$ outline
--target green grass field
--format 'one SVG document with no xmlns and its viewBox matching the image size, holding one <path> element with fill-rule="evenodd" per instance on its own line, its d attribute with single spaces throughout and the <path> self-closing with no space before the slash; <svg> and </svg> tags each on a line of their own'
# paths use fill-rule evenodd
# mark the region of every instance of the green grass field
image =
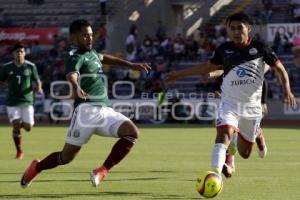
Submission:
<svg viewBox="0 0 300 200">
<path fill-rule="evenodd" d="M 116 139 L 95 136 L 82 149 L 79 155 L 71 164 L 44 172 L 38 176 L 29 188 L 22 189 L 19 184 L 21 175 L 31 160 L 37 158 L 42 159 L 51 152 L 60 150 L 64 143 L 66 127 L 34 127 L 31 133 L 24 133 L 24 148 L 25 156 L 22 161 L 14 159 L 15 151 L 9 127 L 0 127 L 0 199 L 84 199 L 125 200 L 159 199 L 159 200 L 182 199 L 187 200 L 200 198 L 195 189 L 195 179 L 203 171 L 210 170 L 210 157 L 216 129 L 192 125 L 171 125 L 159 126 L 142 126 L 139 142 L 128 157 L 111 171 L 99 188 L 92 187 L 89 181 L 89 172 L 103 161 Z M 255 148 L 250 159 L 244 161 L 241 157 L 237 157 L 237 173 L 230 179 L 224 180 L 224 187 L 222 193 L 214 199 L 231 200 L 300 200 L 300 156 L 299 151 L 300 131 L 296 129 L 265 128 L 265 134 L 268 145 L 268 156 L 264 159 L 259 158 Z"/>
</svg>

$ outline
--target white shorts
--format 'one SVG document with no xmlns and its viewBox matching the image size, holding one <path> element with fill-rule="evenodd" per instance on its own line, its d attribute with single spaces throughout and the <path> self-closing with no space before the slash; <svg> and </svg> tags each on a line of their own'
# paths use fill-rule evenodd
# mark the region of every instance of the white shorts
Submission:
<svg viewBox="0 0 300 200">
<path fill-rule="evenodd" d="M 252 144 L 255 143 L 255 139 L 257 135 L 257 130 L 260 126 L 260 123 L 262 118 L 261 105 L 252 105 L 248 106 L 230 102 L 222 101 L 221 102 L 219 106 L 219 110 L 216 123 L 217 128 L 222 127 L 229 127 L 233 128 L 236 132 L 238 132 L 242 139 Z"/>
<path fill-rule="evenodd" d="M 110 137 L 118 137 L 117 133 L 120 126 L 126 121 L 131 121 L 127 117 L 120 113 L 115 111 L 109 107 L 105 107 L 97 105 L 93 105 L 88 103 L 83 103 L 78 106 L 74 112 L 65 142 L 70 144 L 78 146 L 82 146 L 83 144 L 87 143 L 93 134 Z"/>
<path fill-rule="evenodd" d="M 23 122 L 30 124 L 32 127 L 34 124 L 34 109 L 32 105 L 28 105 L 30 106 L 7 106 L 7 109 L 8 117 L 11 124 L 14 120 L 19 119 Z"/>
</svg>

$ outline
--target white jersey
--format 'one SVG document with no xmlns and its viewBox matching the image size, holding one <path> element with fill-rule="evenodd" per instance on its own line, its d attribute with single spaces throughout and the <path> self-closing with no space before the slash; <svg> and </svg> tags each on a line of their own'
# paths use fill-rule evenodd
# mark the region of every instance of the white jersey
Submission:
<svg viewBox="0 0 300 200">
<path fill-rule="evenodd" d="M 230 99 L 238 102 L 245 103 L 260 103 L 262 91 L 262 86 L 264 78 L 263 62 L 262 58 L 260 58 L 244 63 L 242 63 L 230 70 L 226 76 L 224 76 L 222 86 L 221 84 L 222 96 L 223 99 Z"/>
<path fill-rule="evenodd" d="M 238 47 L 232 42 L 226 42 L 221 45 L 216 50 L 211 60 L 212 63 L 223 66 L 224 72 L 223 82 L 221 86 L 222 94 L 222 101 L 228 101 L 245 104 L 255 104 L 259 105 L 261 102 L 262 87 L 264 78 L 264 62 L 271 66 L 275 65 L 275 63 L 279 61 L 276 55 L 271 48 L 258 41 L 254 41 L 250 40 L 249 44 L 244 47 Z"/>
</svg>

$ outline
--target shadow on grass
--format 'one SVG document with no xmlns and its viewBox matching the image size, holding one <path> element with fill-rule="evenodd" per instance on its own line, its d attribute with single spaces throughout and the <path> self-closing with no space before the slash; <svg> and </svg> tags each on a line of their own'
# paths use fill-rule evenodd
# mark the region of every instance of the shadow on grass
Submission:
<svg viewBox="0 0 300 200">
<path fill-rule="evenodd" d="M 66 198 L 70 198 L 74 197 L 83 196 L 83 199 L 88 196 L 92 197 L 93 196 L 99 196 L 110 195 L 115 196 L 113 195 L 120 196 L 125 196 L 148 195 L 152 195 L 151 193 L 147 193 L 131 192 L 91 192 L 87 193 L 75 193 L 57 194 L 41 194 L 19 195 L 0 195 L 0 199 L 25 199 L 44 198 L 57 198 L 61 199 Z"/>
<path fill-rule="evenodd" d="M 160 195 L 151 193 L 139 192 L 92 192 L 88 193 L 76 193 L 56 194 L 43 194 L 17 195 L 0 195 L 0 199 L 28 199 L 41 198 L 39 199 L 48 198 L 57 198 L 61 199 L 65 198 L 69 198 L 81 196 L 84 198 L 87 197 L 100 196 L 104 198 L 106 197 L 104 196 L 118 196 L 126 198 L 127 197 L 133 196 L 138 197 L 141 199 L 158 199 L 162 200 L 175 199 L 187 199 L 187 198 L 186 196 L 180 195 Z M 189 199 L 200 199 L 198 198 L 188 198 Z"/>
<path fill-rule="evenodd" d="M 169 179 L 166 177 L 143 177 L 139 178 L 124 178 L 110 179 L 106 179 L 105 182 L 112 182 L 119 181 L 117 182 L 124 181 L 143 181 L 160 180 L 164 180 Z M 58 179 L 52 180 L 54 179 L 41 180 L 37 180 L 33 182 L 38 183 L 61 182 L 89 182 L 91 181 L 87 178 L 88 179 Z M 0 183 L 18 183 L 21 181 L 19 180 L 0 180 Z"/>
<path fill-rule="evenodd" d="M 122 171 L 114 171 L 111 173 L 126 174 L 130 174 L 143 173 L 141 174 L 150 173 L 177 173 L 176 171 L 166 170 L 158 170 L 142 171 L 131 171 L 126 170 Z M 70 171 L 71 170 L 67 171 L 52 172 L 50 171 L 46 173 L 50 174 L 87 174 L 91 171 L 74 171 L 76 170 Z M 20 175 L 25 171 L 21 171 L 19 172 L 0 172 L 0 176 L 1 174 L 6 175 Z"/>
<path fill-rule="evenodd" d="M 171 124 L 166 123 L 168 124 L 158 124 L 160 125 L 154 124 L 137 124 L 138 127 L 141 128 L 147 129 L 150 128 L 164 129 L 164 128 L 168 129 L 169 128 L 184 128 L 182 129 L 191 128 L 215 128 L 214 125 L 210 124 L 193 123 L 177 123 Z"/>
</svg>

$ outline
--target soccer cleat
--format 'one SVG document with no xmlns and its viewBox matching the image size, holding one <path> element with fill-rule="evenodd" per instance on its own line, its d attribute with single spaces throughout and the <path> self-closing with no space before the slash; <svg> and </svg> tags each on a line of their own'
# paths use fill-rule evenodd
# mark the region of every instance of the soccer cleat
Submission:
<svg viewBox="0 0 300 200">
<path fill-rule="evenodd" d="M 266 157 L 267 153 L 267 148 L 264 137 L 262 131 L 259 136 L 256 137 L 256 142 L 258 150 L 259 157 L 262 158 Z"/>
<path fill-rule="evenodd" d="M 24 155 L 23 152 L 19 151 L 16 153 L 16 159 L 21 160 L 22 160 Z"/>
<path fill-rule="evenodd" d="M 34 177 L 38 175 L 40 173 L 36 170 L 36 166 L 40 161 L 38 160 L 33 160 L 29 166 L 24 173 L 21 179 L 21 182 L 20 183 L 22 188 L 25 188 L 29 186 L 34 178 Z"/>
<path fill-rule="evenodd" d="M 100 184 L 101 180 L 102 182 L 104 178 L 108 173 L 108 171 L 104 166 L 100 166 L 102 167 L 95 169 L 91 172 L 90 173 L 90 179 L 92 183 L 93 186 L 96 187 Z"/>
<path fill-rule="evenodd" d="M 226 161 L 224 165 L 223 164 L 222 172 L 226 178 L 228 178 L 232 177 L 232 175 L 235 171 L 234 156 L 230 154 L 227 153 L 226 156 Z"/>
</svg>

